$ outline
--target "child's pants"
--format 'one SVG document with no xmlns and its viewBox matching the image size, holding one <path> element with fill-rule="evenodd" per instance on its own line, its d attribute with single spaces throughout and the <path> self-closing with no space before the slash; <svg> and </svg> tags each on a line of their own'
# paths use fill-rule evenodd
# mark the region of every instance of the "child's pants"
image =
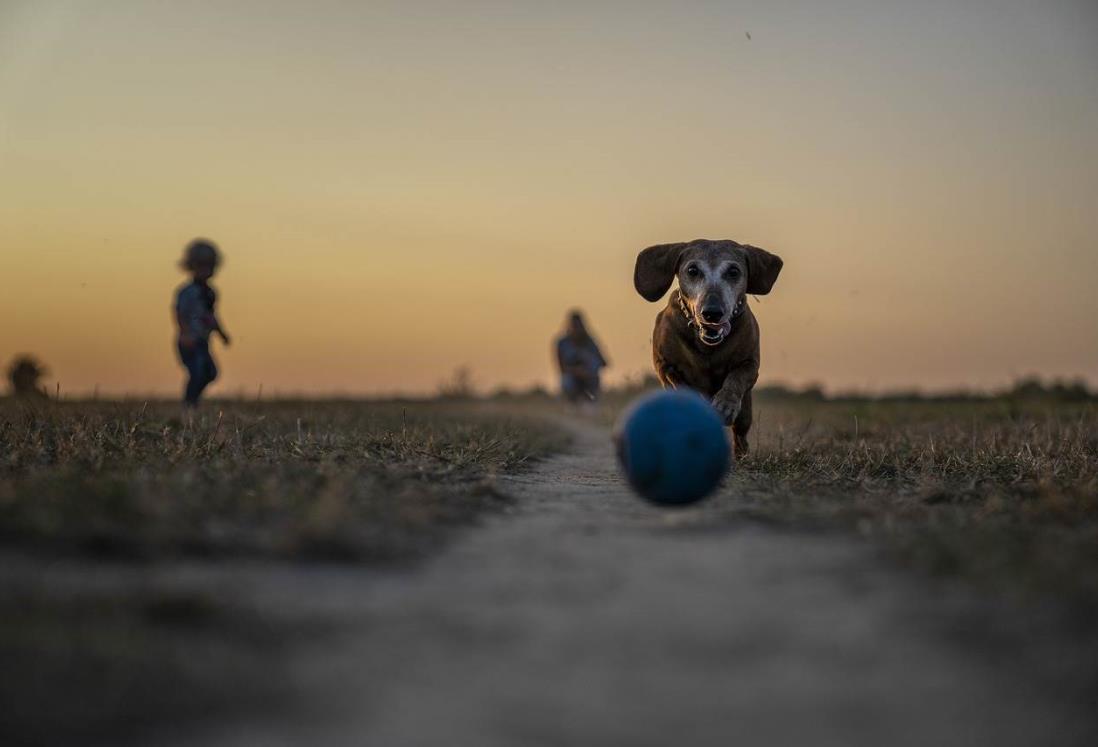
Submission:
<svg viewBox="0 0 1098 747">
<path fill-rule="evenodd" d="M 204 389 L 217 378 L 218 373 L 216 365 L 212 357 L 207 340 L 197 340 L 189 347 L 185 346 L 180 342 L 178 346 L 181 362 L 188 371 L 188 380 L 185 387 L 184 398 L 184 404 L 191 406 L 196 406 Z"/>
<path fill-rule="evenodd" d="M 561 387 L 566 399 L 571 402 L 584 401 L 594 401 L 598 399 L 600 388 L 600 378 L 598 368 L 581 377 L 575 373 L 569 372 L 562 373 L 561 382 Z"/>
</svg>

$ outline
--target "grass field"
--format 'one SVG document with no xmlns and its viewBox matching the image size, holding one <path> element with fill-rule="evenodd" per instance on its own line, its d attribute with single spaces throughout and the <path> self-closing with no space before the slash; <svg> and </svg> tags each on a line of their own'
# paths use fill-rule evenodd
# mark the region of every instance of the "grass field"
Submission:
<svg viewBox="0 0 1098 747">
<path fill-rule="evenodd" d="M 853 398 L 829 400 L 814 396 L 756 396 L 751 450 L 728 481 L 720 509 L 729 521 L 756 520 L 792 528 L 856 533 L 880 543 L 897 561 L 935 575 L 962 578 L 998 593 L 1021 597 L 1041 595 L 1066 604 L 1089 620 L 1098 621 L 1098 401 L 1077 389 L 1033 391 L 1029 384 L 1003 396 L 983 397 L 869 399 Z M 609 396 L 602 421 L 611 424 L 637 392 Z"/>
<path fill-rule="evenodd" d="M 729 486 L 736 495 L 736 513 L 793 525 L 850 530 L 881 541 L 902 560 L 939 575 L 957 575 L 1008 594 L 1053 596 L 1098 617 L 1098 408 L 1095 404 L 999 399 L 964 401 L 764 401 L 759 404 L 752 451 Z"/>
<path fill-rule="evenodd" d="M 0 531 L 7 559 L 0 569 L 0 743 L 53 743 L 77 736 L 111 739 L 140 734 L 144 724 L 271 708 L 293 698 L 286 666 L 293 652 L 327 638 L 323 620 L 258 617 L 234 592 L 254 568 L 353 567 L 405 564 L 423 556 L 464 526 L 511 503 L 492 480 L 566 446 L 567 438 L 544 419 L 546 403 L 384 403 L 336 402 L 214 403 L 194 422 L 183 422 L 174 404 L 22 402 L 0 400 Z M 841 402 L 764 398 L 758 404 L 752 448 L 708 513 L 715 524 L 761 521 L 796 529 L 854 533 L 877 542 L 901 563 L 1014 597 L 1052 599 L 1084 630 L 1098 620 L 1098 410 L 1093 403 L 997 400 L 953 402 Z M 610 401 L 603 419 L 609 422 L 620 404 Z M 215 583 L 194 568 L 217 569 Z"/>
<path fill-rule="evenodd" d="M 25 547 L 98 556 L 136 558 L 224 555 L 372 560 L 403 559 L 431 545 L 446 527 L 466 522 L 506 500 L 492 488 L 491 475 L 515 469 L 558 445 L 560 436 L 528 419 L 483 415 L 464 407 L 404 403 L 294 402 L 212 405 L 193 421 L 184 423 L 175 404 L 26 404 L 9 400 L 0 410 L 0 537 Z"/>
<path fill-rule="evenodd" d="M 343 402 L 213 403 L 194 422 L 183 422 L 174 404 L 25 402 L 0 400 L 0 534 L 7 552 L 0 570 L 0 744 L 30 744 L 124 739 L 165 718 L 181 721 L 274 706 L 291 695 L 285 671 L 289 650 L 308 645 L 328 623 L 274 620 L 257 615 L 234 589 L 256 564 L 404 564 L 422 557 L 458 529 L 510 504 L 494 485 L 494 475 L 516 470 L 564 444 L 562 434 L 528 417 L 481 413 L 459 405 Z"/>
<path fill-rule="evenodd" d="M 506 503 L 490 479 L 563 446 L 564 437 L 538 417 L 539 407 L 520 400 L 501 407 L 475 404 L 314 402 L 238 403 L 209 408 L 193 422 L 183 423 L 174 405 L 133 403 L 32 404 L 0 399 L 0 536 L 10 545 L 52 553 L 126 559 L 235 556 L 380 562 L 411 558 L 434 546 L 452 528 Z M 830 401 L 765 397 L 758 403 L 752 450 L 730 482 L 735 515 L 804 526 L 846 529 L 881 539 L 904 558 L 936 573 L 957 573 L 1011 591 L 1061 593 L 1085 604 L 1098 598 L 1098 408 L 1093 402 L 997 399 L 962 401 Z M 621 408 L 611 398 L 607 421 Z"/>
</svg>

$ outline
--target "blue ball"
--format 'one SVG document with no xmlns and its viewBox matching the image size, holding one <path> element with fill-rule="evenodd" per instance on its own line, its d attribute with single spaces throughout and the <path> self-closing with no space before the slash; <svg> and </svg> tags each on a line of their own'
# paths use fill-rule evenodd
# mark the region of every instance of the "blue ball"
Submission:
<svg viewBox="0 0 1098 747">
<path fill-rule="evenodd" d="M 652 502 L 663 505 L 685 505 L 699 500 L 712 492 L 729 470 L 731 463 L 731 449 L 722 418 L 705 398 L 695 392 L 683 390 L 669 390 L 646 395 L 632 404 L 622 416 L 615 435 L 619 460 L 628 482 L 640 495 Z"/>
</svg>

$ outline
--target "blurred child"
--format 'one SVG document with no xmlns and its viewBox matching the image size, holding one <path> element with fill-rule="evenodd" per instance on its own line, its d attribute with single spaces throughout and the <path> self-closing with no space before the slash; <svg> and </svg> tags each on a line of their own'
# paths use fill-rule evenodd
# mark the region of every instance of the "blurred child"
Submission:
<svg viewBox="0 0 1098 747">
<path fill-rule="evenodd" d="M 608 365 L 597 344 L 586 328 L 582 313 L 577 310 L 570 312 L 565 332 L 557 341 L 556 346 L 557 360 L 561 376 L 561 388 L 566 398 L 573 403 L 596 403 L 600 393 L 600 370 Z"/>
<path fill-rule="evenodd" d="M 184 408 L 196 408 L 203 390 L 217 378 L 218 371 L 211 353 L 209 340 L 211 333 L 216 333 L 226 345 L 230 345 L 230 338 L 223 330 L 215 314 L 216 293 L 209 283 L 220 262 L 220 255 L 215 243 L 204 239 L 194 239 L 185 249 L 181 267 L 191 275 L 192 281 L 176 291 L 175 316 L 178 327 L 178 348 L 180 359 L 188 374 L 184 395 Z"/>
</svg>

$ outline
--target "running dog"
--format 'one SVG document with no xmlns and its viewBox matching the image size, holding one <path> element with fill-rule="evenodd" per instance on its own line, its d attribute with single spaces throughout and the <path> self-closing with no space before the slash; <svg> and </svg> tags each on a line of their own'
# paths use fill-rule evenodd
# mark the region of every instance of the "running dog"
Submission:
<svg viewBox="0 0 1098 747">
<path fill-rule="evenodd" d="M 660 301 L 677 278 L 679 285 L 657 317 L 653 339 L 653 356 L 656 373 L 664 388 L 689 387 L 709 398 L 728 426 L 732 427 L 736 454 L 748 451 L 747 435 L 752 423 L 752 389 L 758 378 L 760 361 L 759 326 L 746 301 L 747 294 L 762 295 L 769 293 L 784 264 L 778 256 L 756 247 L 729 240 L 698 239 L 688 242 L 652 246 L 641 251 L 635 263 L 634 284 L 638 293 L 649 302 Z"/>
</svg>

